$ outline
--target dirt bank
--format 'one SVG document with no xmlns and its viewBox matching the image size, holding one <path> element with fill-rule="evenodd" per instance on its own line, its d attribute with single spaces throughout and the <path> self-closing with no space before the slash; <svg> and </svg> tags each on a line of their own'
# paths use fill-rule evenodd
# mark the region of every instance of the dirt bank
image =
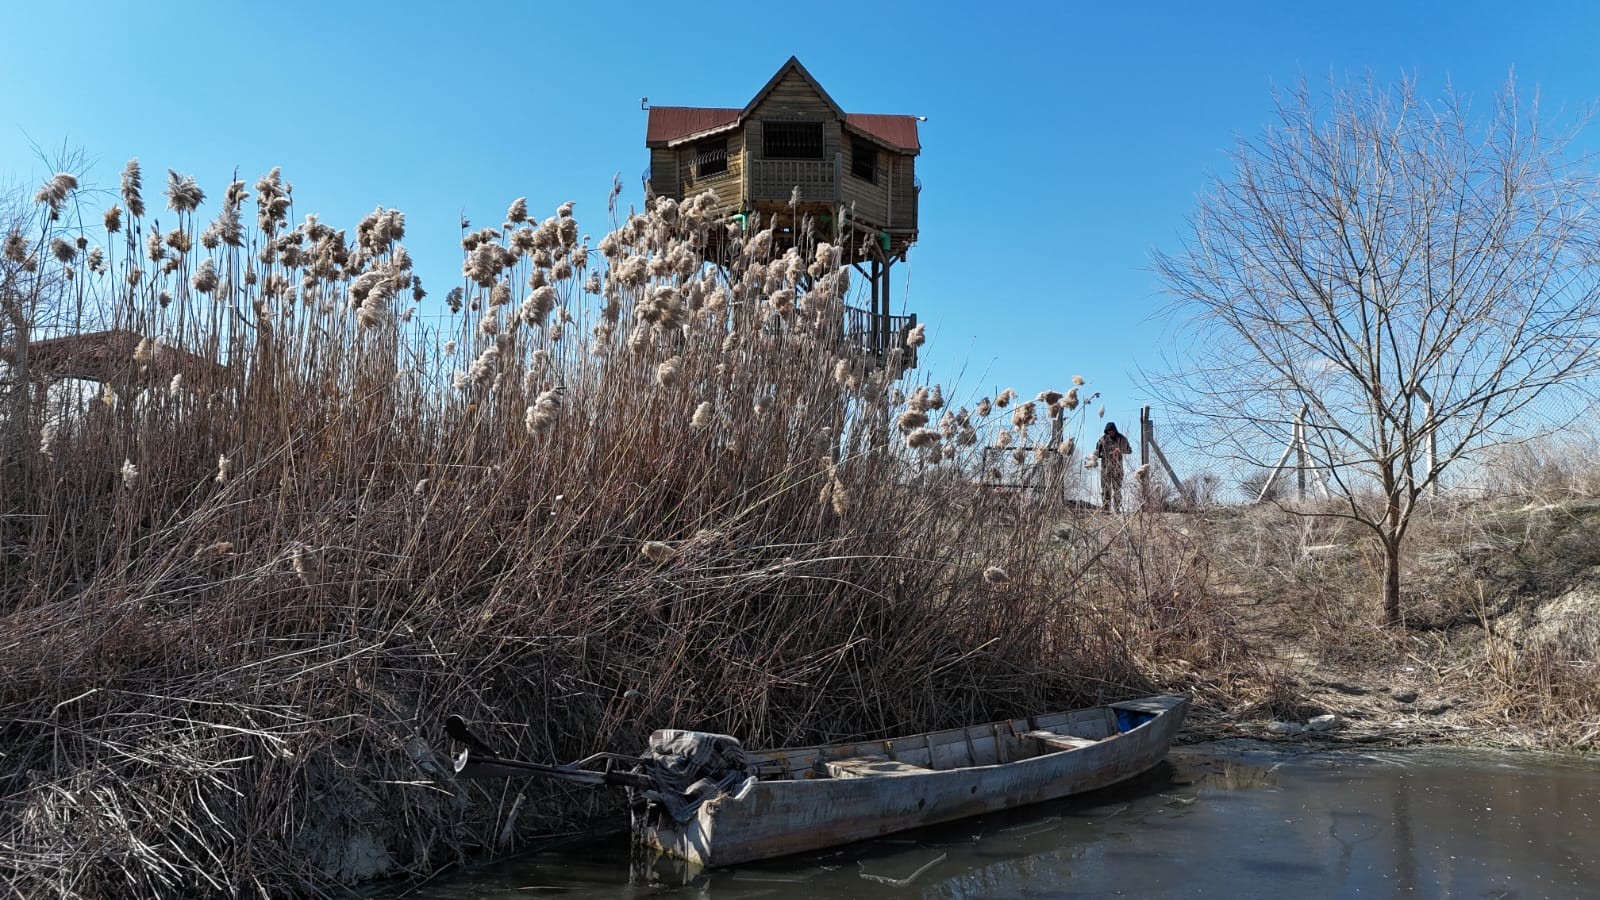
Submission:
<svg viewBox="0 0 1600 900">
<path fill-rule="evenodd" d="M 1270 506 L 1193 515 L 1183 527 L 1208 534 L 1214 568 L 1211 588 L 1228 598 L 1247 641 L 1269 664 L 1270 697 L 1220 690 L 1193 717 L 1192 738 L 1205 739 L 1244 734 L 1272 739 L 1395 744 L 1448 743 L 1554 749 L 1595 749 L 1600 727 L 1600 502 L 1586 498 L 1522 499 L 1437 504 L 1427 509 L 1407 552 L 1403 627 L 1377 626 L 1376 562 L 1363 534 L 1346 521 L 1310 518 Z M 1322 714 L 1338 716 L 1338 729 L 1321 733 L 1296 730 Z"/>
</svg>

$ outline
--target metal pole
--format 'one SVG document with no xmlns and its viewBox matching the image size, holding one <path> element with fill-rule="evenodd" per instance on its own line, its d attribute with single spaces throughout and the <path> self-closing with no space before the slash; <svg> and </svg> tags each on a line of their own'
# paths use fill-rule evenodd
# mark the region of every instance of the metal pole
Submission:
<svg viewBox="0 0 1600 900">
<path fill-rule="evenodd" d="M 1265 501 L 1272 489 L 1279 475 L 1283 469 L 1289 457 L 1294 450 L 1294 443 L 1292 437 L 1278 462 L 1274 465 L 1256 498 L 1257 503 Z"/>
<path fill-rule="evenodd" d="M 1154 453 L 1156 460 L 1163 468 L 1175 489 L 1185 496 L 1183 483 L 1165 457 L 1157 442 L 1152 441 L 1151 447 Z"/>
</svg>

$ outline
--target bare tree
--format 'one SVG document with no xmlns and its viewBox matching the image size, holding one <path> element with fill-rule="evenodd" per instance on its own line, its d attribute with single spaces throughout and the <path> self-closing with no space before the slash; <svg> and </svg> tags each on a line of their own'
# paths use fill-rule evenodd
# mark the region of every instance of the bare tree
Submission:
<svg viewBox="0 0 1600 900">
<path fill-rule="evenodd" d="M 1509 82 L 1480 119 L 1456 93 L 1424 103 L 1409 80 L 1386 88 L 1368 80 L 1315 97 L 1305 85 L 1278 98 L 1276 122 L 1259 138 L 1236 147 L 1231 175 L 1216 179 L 1191 218 L 1192 232 L 1179 252 L 1157 255 L 1157 266 L 1194 343 L 1192 363 L 1168 381 L 1167 399 L 1220 425 L 1230 453 L 1259 464 L 1280 447 L 1302 405 L 1309 407 L 1305 435 L 1317 463 L 1344 492 L 1340 506 L 1307 514 L 1347 516 L 1370 528 L 1384 558 L 1383 620 L 1400 621 L 1401 551 L 1419 499 L 1449 466 L 1516 429 L 1559 425 L 1532 422 L 1525 407 L 1542 393 L 1574 385 L 1597 369 L 1596 183 L 1584 162 L 1568 153 L 1573 135 L 1551 136 Z"/>
</svg>

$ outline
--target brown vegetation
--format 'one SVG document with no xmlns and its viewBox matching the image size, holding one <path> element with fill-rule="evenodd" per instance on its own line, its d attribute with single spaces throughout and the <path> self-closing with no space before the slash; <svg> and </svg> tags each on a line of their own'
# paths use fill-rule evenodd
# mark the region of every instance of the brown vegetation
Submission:
<svg viewBox="0 0 1600 900">
<path fill-rule="evenodd" d="M 1600 505 L 1573 487 L 1593 482 L 1569 458 L 1549 459 L 1534 446 L 1517 450 L 1514 474 L 1494 469 L 1483 472 L 1485 485 L 1518 484 L 1515 492 L 1436 498 L 1420 507 L 1411 552 L 1405 558 L 1407 616 L 1400 628 L 1375 626 L 1373 588 L 1385 567 L 1359 525 L 1347 519 L 1306 517 L 1301 510 L 1272 505 L 1210 511 L 1190 525 L 1210 536 L 1216 575 L 1211 590 L 1228 596 L 1255 651 L 1270 664 L 1282 687 L 1275 707 L 1256 710 L 1236 704 L 1235 716 L 1244 719 L 1299 718 L 1331 711 L 1349 719 L 1348 737 L 1397 743 L 1437 740 L 1592 750 L 1600 734 Z M 1528 471 L 1561 472 L 1538 486 L 1526 480 Z"/>
<path fill-rule="evenodd" d="M 459 712 L 519 756 L 550 762 L 605 749 L 634 752 L 654 727 L 709 728 L 767 746 L 936 728 L 1164 688 L 1196 693 L 1196 721 L 1254 722 L 1311 711 L 1337 678 L 1394 708 L 1397 688 L 1419 688 L 1415 707 L 1454 697 L 1478 736 L 1516 726 L 1538 742 L 1592 746 L 1599 707 L 1593 604 L 1541 602 L 1588 583 L 1590 507 L 1570 503 L 1575 473 L 1553 505 L 1427 506 L 1408 559 L 1422 598 L 1404 630 L 1371 626 L 1380 567 L 1349 520 L 1310 520 L 1271 508 L 1101 516 L 978 486 L 979 456 L 993 443 L 1029 459 L 1074 451 L 1050 426 L 1081 411 L 1075 389 L 1016 405 L 1015 391 L 950 411 L 938 386 L 897 386 L 902 372 L 841 346 L 837 327 L 848 278 L 831 246 L 806 242 L 791 252 L 771 229 L 735 234 L 724 270 L 700 256 L 713 223 L 698 200 L 621 217 L 592 249 L 567 209 L 536 223 L 514 202 L 502 227 L 463 231 L 464 281 L 437 318 L 412 277 L 400 213 L 378 209 L 349 235 L 310 219 L 291 227 L 289 187 L 276 175 L 225 189 L 215 221 L 201 221 L 199 185 L 173 174 L 168 198 L 177 228 L 155 227 L 132 168 L 105 235 L 62 227 L 76 190 L 59 182 L 5 245 L 0 551 L 0 886 L 22 895 L 75 897 L 313 892 L 383 874 L 412 873 L 591 821 L 605 799 L 544 783 L 487 789 L 453 782 L 437 722 Z M 27 350 L 60 333 L 117 330 L 96 382 L 37 386 L 56 357 Z"/>
<path fill-rule="evenodd" d="M 412 275 L 401 213 L 379 208 L 349 234 L 312 219 L 292 225 L 289 186 L 275 173 L 208 198 L 191 178 L 171 174 L 162 225 L 147 215 L 138 166 L 129 164 L 120 204 L 84 233 L 63 224 L 77 194 L 63 181 L 6 244 L 4 528 L 0 566 L 0 885 L 30 897 L 309 892 L 386 873 L 414 872 L 584 819 L 596 801 L 544 783 L 490 790 L 453 784 L 436 722 L 456 711 L 526 758 L 558 761 L 600 749 L 635 751 L 653 727 L 713 728 L 764 746 L 941 727 L 1189 683 L 1208 690 L 1249 655 L 1205 592 L 1205 556 L 1156 518 L 1047 538 L 1052 510 L 1020 502 L 999 528 L 965 470 L 986 416 L 946 409 L 938 389 L 899 393 L 896 359 L 882 367 L 838 343 L 848 274 L 828 244 L 780 247 L 773 229 L 734 234 L 726 269 L 705 265 L 709 199 L 658 203 L 591 246 L 567 207 L 537 223 L 515 202 L 504 225 L 463 232 L 464 280 L 438 318 Z M 142 335 L 94 385 L 65 381 L 47 389 L 27 350 L 36 338 L 108 328 Z M 1020 446 L 1038 441 L 1005 411 Z"/>
</svg>

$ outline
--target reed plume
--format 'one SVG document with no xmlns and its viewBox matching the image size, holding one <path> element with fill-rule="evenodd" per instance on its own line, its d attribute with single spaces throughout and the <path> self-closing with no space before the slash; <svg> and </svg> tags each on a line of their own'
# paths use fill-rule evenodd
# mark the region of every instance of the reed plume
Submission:
<svg viewBox="0 0 1600 900">
<path fill-rule="evenodd" d="M 180 174 L 169 168 L 166 192 L 169 208 L 181 213 L 194 211 L 204 201 L 204 193 L 192 176 Z"/>
<path fill-rule="evenodd" d="M 663 564 L 671 560 L 677 555 L 675 550 L 668 544 L 658 541 L 645 541 L 640 548 L 641 553 L 652 562 L 658 564 Z"/>
<path fill-rule="evenodd" d="M 61 171 L 45 182 L 34 196 L 34 203 L 48 206 L 51 220 L 58 218 L 69 194 L 79 186 L 75 176 Z"/>
<path fill-rule="evenodd" d="M 122 173 L 121 188 L 121 196 L 130 214 L 136 218 L 144 216 L 145 211 L 141 191 L 142 181 L 140 165 L 136 157 L 128 161 Z"/>
</svg>

